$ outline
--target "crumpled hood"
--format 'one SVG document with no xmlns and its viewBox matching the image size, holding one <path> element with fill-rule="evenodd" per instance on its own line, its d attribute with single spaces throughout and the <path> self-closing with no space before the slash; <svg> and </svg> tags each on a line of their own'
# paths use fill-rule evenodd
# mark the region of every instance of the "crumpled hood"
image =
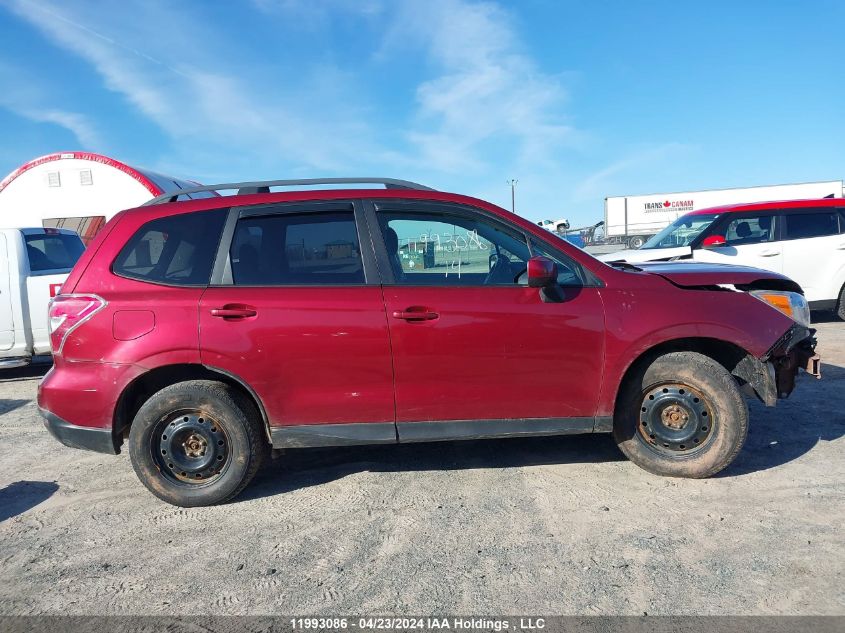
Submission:
<svg viewBox="0 0 845 633">
<path fill-rule="evenodd" d="M 781 274 L 756 268 L 729 264 L 708 263 L 689 261 L 639 263 L 635 265 L 646 272 L 661 276 L 676 285 L 685 287 L 723 284 L 740 285 L 762 280 L 773 280 L 784 281 L 792 285 L 796 285 L 793 281 Z"/>
</svg>

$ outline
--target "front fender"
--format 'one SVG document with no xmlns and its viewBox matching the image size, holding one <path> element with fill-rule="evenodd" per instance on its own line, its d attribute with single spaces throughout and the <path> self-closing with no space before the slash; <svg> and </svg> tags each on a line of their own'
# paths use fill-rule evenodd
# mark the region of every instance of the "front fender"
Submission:
<svg viewBox="0 0 845 633">
<path fill-rule="evenodd" d="M 622 290 L 605 291 L 607 339 L 605 362 L 605 378 L 599 400 L 597 415 L 612 415 L 619 389 L 627 371 L 644 355 L 657 348 L 670 349 L 673 344 L 688 350 L 714 343 L 722 346 L 726 343 L 737 350 L 735 362 L 739 362 L 745 354 L 762 361 L 775 343 L 795 324 L 791 319 L 746 293 L 716 290 L 678 289 L 668 292 Z"/>
</svg>

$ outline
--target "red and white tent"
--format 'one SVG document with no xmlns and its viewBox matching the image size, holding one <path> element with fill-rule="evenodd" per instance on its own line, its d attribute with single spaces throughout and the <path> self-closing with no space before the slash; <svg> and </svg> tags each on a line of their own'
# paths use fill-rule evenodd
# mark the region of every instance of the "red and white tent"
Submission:
<svg viewBox="0 0 845 633">
<path fill-rule="evenodd" d="M 43 226 L 69 228 L 78 231 L 87 243 L 109 218 L 121 210 L 138 206 L 158 195 L 196 186 L 196 182 L 179 179 L 128 165 L 120 161 L 100 154 L 85 152 L 64 152 L 46 155 L 30 161 L 15 170 L 0 182 L 0 228 L 38 227 Z M 211 195 L 206 193 L 195 197 Z"/>
</svg>

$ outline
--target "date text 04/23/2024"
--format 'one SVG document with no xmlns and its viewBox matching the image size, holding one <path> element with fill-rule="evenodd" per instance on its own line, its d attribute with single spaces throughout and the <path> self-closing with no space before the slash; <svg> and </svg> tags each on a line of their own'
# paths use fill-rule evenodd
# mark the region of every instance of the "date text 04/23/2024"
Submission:
<svg viewBox="0 0 845 633">
<path fill-rule="evenodd" d="M 342 617 L 301 617 L 290 619 L 292 630 L 347 630 L 352 629 L 375 630 L 446 630 L 467 631 L 484 630 L 489 631 L 524 630 L 543 630 L 546 623 L 544 618 L 522 617 L 512 620 L 498 618 L 468 617 L 362 617 L 355 618 Z"/>
</svg>

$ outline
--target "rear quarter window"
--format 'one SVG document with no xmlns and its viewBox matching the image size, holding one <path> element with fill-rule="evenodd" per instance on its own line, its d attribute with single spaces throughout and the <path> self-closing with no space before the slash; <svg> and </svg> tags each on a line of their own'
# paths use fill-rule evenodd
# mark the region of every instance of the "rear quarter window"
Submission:
<svg viewBox="0 0 845 633">
<path fill-rule="evenodd" d="M 61 233 L 39 233 L 24 235 L 27 255 L 31 272 L 62 271 L 69 271 L 76 263 L 84 251 L 84 245 L 78 235 Z"/>
<path fill-rule="evenodd" d="M 160 284 L 196 286 L 209 284 L 213 263 L 226 215 L 227 209 L 211 210 L 164 217 L 146 223 L 136 231 L 115 259 L 112 269 L 115 274 L 126 277 Z"/>
</svg>

